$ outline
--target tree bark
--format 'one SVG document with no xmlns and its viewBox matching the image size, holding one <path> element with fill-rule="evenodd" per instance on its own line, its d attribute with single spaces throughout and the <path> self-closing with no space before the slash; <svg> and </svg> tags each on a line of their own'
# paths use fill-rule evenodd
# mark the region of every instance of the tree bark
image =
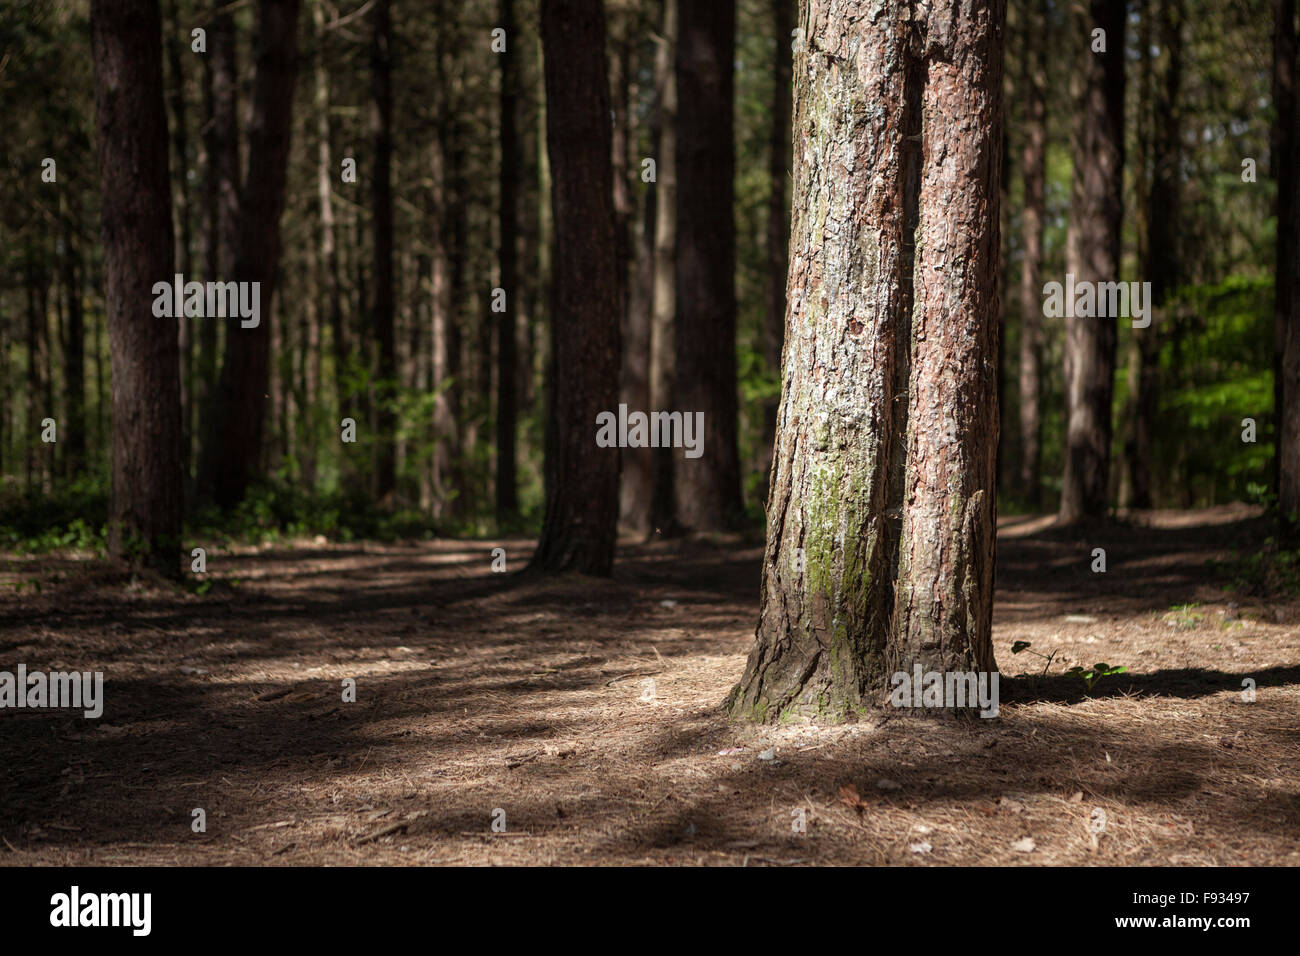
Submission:
<svg viewBox="0 0 1300 956">
<path fill-rule="evenodd" d="M 1079 282 L 1111 282 L 1120 280 L 1121 222 L 1123 209 L 1125 0 L 1089 0 L 1087 13 L 1074 18 L 1077 36 L 1088 39 L 1095 28 L 1105 29 L 1106 53 L 1084 50 L 1082 65 L 1082 98 L 1076 108 L 1073 149 L 1075 161 L 1067 242 L 1067 271 Z M 1066 318 L 1065 379 L 1067 425 L 1064 472 L 1059 517 L 1065 523 L 1105 518 L 1108 508 L 1112 429 L 1112 406 L 1118 318 Z"/>
<path fill-rule="evenodd" d="M 179 577 L 182 505 L 181 415 L 177 339 L 172 319 L 157 319 L 151 313 L 153 284 L 172 277 L 173 257 L 167 126 L 163 95 L 161 17 L 157 0 L 93 0 L 91 16 L 91 39 L 95 78 L 95 98 L 107 309 L 112 367 L 113 439 L 108 553 L 114 561 L 150 567 L 168 576 Z"/>
<path fill-rule="evenodd" d="M 678 519 L 694 530 L 721 530 L 735 526 L 743 516 L 737 436 L 738 414 L 737 406 L 734 189 L 733 87 L 735 36 L 735 0 L 711 0 L 707 3 L 682 3 L 676 57 L 678 106 L 676 146 L 677 198 L 677 328 L 690 331 L 676 336 L 676 381 L 674 407 L 685 415 L 702 412 L 705 418 L 701 456 L 674 458 L 674 489 Z"/>
<path fill-rule="evenodd" d="M 1046 148 L 1047 143 L 1045 34 L 1047 27 L 1044 0 L 1031 0 L 1028 6 L 1022 51 L 1021 92 L 1024 104 L 1024 140 L 1022 152 L 1022 172 L 1024 188 L 1024 206 L 1021 220 L 1023 255 L 1020 289 L 1021 333 L 1019 356 L 1019 422 L 1021 457 L 1019 480 L 1022 496 L 1027 506 L 1037 511 L 1041 504 L 1041 437 L 1042 301 L 1041 297 L 1045 207 Z"/>
<path fill-rule="evenodd" d="M 200 461 L 201 486 L 223 510 L 240 501 L 255 476 L 262 448 L 267 408 L 266 399 L 269 381 L 270 326 L 280 253 L 280 216 L 284 205 L 287 167 L 292 129 L 291 114 L 297 67 L 297 23 L 300 0 L 259 0 L 260 28 L 249 127 L 248 172 L 244 179 L 239 218 L 239 246 L 233 271 L 233 281 L 260 282 L 260 325 L 246 329 L 237 322 L 229 324 L 211 437 L 205 442 Z"/>
<path fill-rule="evenodd" d="M 889 670 L 992 671 L 991 617 L 998 412 L 996 405 L 1003 7 L 1000 1 L 913 18 L 905 0 L 878 3 L 808 0 L 802 9 L 809 36 L 795 63 L 795 176 L 784 383 L 767 523 L 757 642 L 728 706 L 734 716 L 768 723 L 798 714 L 844 719 L 871 705 L 886 688 Z"/>
<path fill-rule="evenodd" d="M 552 334 L 553 348 L 555 443 L 550 461 L 546 511 L 541 537 L 531 566 L 547 572 L 574 571 L 594 575 L 611 574 L 616 539 L 618 504 L 618 450 L 595 446 L 596 419 L 601 411 L 615 411 L 618 397 L 620 289 L 612 196 L 611 133 L 602 0 L 542 0 L 541 22 L 545 59 L 548 146 L 553 176 L 552 199 L 554 233 Z"/>
</svg>

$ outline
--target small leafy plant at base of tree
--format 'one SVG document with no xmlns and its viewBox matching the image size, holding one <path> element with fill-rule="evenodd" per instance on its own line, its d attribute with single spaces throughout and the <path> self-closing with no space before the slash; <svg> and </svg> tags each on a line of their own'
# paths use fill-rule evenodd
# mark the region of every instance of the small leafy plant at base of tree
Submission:
<svg viewBox="0 0 1300 956">
<path fill-rule="evenodd" d="M 1095 663 L 1091 668 L 1086 668 L 1076 665 L 1065 672 L 1065 676 L 1073 676 L 1081 678 L 1085 683 L 1087 692 L 1091 692 L 1095 684 L 1103 677 L 1127 673 L 1127 667 L 1123 666 L 1111 667 L 1108 663 Z"/>
</svg>

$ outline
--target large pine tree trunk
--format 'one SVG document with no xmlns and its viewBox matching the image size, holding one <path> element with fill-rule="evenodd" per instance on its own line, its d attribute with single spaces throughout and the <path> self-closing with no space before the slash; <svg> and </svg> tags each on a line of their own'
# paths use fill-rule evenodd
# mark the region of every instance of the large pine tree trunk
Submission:
<svg viewBox="0 0 1300 956">
<path fill-rule="evenodd" d="M 611 574 L 617 527 L 618 497 L 618 450 L 595 446 L 597 414 L 616 410 L 618 395 L 620 278 L 618 272 L 612 192 L 611 133 L 602 0 L 542 0 L 541 22 L 545 59 L 548 146 L 553 177 L 552 196 L 554 234 L 552 334 L 553 338 L 554 444 L 548 465 L 546 514 L 533 566 L 544 571 L 575 571 L 595 575 Z"/>
<path fill-rule="evenodd" d="M 145 565 L 171 576 L 179 576 L 182 502 L 181 415 L 177 340 L 173 320 L 152 317 L 153 284 L 172 275 L 173 257 L 167 127 L 163 96 L 161 18 L 157 0 L 93 0 L 91 18 L 105 277 L 112 371 L 113 432 L 109 551 L 113 560 Z"/>
<path fill-rule="evenodd" d="M 1272 146 L 1271 167 L 1277 182 L 1277 222 L 1275 287 L 1275 329 L 1276 335 L 1275 402 L 1278 409 L 1277 482 L 1282 532 L 1292 544 L 1300 537 L 1300 314 L 1300 203 L 1300 176 L 1297 172 L 1296 157 L 1300 144 L 1300 97 L 1296 88 L 1297 51 L 1296 8 L 1294 0 L 1275 0 L 1274 95 L 1277 117 Z"/>
<path fill-rule="evenodd" d="M 757 644 L 729 703 L 733 715 L 763 722 L 801 713 L 837 720 L 871 705 L 884 690 L 891 670 L 991 671 L 991 613 L 995 503 L 997 300 L 1003 6 L 998 2 L 912 20 L 910 4 L 807 0 L 801 11 L 809 36 L 795 63 L 795 176 L 784 385 L 769 503 Z"/>
<path fill-rule="evenodd" d="M 260 325 L 246 329 L 237 322 L 228 322 L 224 361 L 217 390 L 212 435 L 205 441 L 200 459 L 201 487 L 224 509 L 240 501 L 256 474 L 265 430 L 274 293 L 279 264 L 281 212 L 283 208 L 292 127 L 291 116 L 297 65 L 297 24 L 300 0 L 260 0 L 258 49 L 250 115 L 248 161 L 240 204 L 239 241 L 231 281 L 260 282 Z"/>
<path fill-rule="evenodd" d="M 1019 418 L 1021 457 L 1019 479 L 1022 496 L 1031 508 L 1037 509 L 1041 500 L 1041 463 L 1042 273 L 1045 209 L 1046 146 L 1047 142 L 1046 103 L 1045 0 L 1031 0 L 1028 7 L 1022 49 L 1021 95 L 1024 103 L 1022 165 L 1024 204 L 1022 216 L 1023 255 L 1020 287 Z"/>
<path fill-rule="evenodd" d="M 707 3 L 686 2 L 681 5 L 676 57 L 678 112 L 676 147 L 677 195 L 677 327 L 674 407 L 684 414 L 704 413 L 703 454 L 690 458 L 675 450 L 674 492 L 679 521 L 695 530 L 716 530 L 733 526 L 743 514 L 737 441 L 736 304 L 734 288 L 735 267 L 733 92 L 735 29 L 735 0 L 711 0 Z"/>
<path fill-rule="evenodd" d="M 1067 244 L 1067 273 L 1073 273 L 1075 284 L 1120 281 L 1121 223 L 1123 209 L 1125 0 L 1089 0 L 1087 12 L 1072 19 L 1078 36 L 1089 37 L 1094 29 L 1105 29 L 1106 53 L 1085 50 L 1081 67 L 1083 98 L 1077 107 L 1072 148 L 1075 163 Z M 1108 509 L 1112 429 L 1112 409 L 1118 318 L 1066 318 L 1065 382 L 1067 423 L 1064 473 L 1059 515 L 1064 522 L 1104 518 Z"/>
</svg>

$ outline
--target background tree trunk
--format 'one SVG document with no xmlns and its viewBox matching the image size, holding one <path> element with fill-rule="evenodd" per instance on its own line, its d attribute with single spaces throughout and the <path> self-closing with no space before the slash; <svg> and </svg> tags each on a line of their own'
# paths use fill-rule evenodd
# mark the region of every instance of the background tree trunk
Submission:
<svg viewBox="0 0 1300 956">
<path fill-rule="evenodd" d="M 371 177 L 372 233 L 373 237 L 372 320 L 378 355 L 376 398 L 377 407 L 376 458 L 373 490 L 377 501 L 388 502 L 396 486 L 395 436 L 397 421 L 393 406 L 396 396 L 395 308 L 393 252 L 392 143 L 392 117 L 391 62 L 392 30 L 389 0 L 376 0 L 372 15 L 371 77 L 372 87 L 371 129 L 374 152 L 374 167 Z"/>
<path fill-rule="evenodd" d="M 675 62 L 678 33 L 679 0 L 663 0 L 661 35 L 655 57 L 656 111 L 658 130 L 654 272 L 652 305 L 649 388 L 651 410 L 671 411 L 674 406 L 675 335 L 677 310 L 676 258 L 677 240 L 677 190 L 676 155 L 678 100 Z M 652 449 L 652 489 L 650 507 L 650 522 L 653 533 L 672 537 L 679 532 L 674 493 L 674 450 L 670 448 Z"/>
<path fill-rule="evenodd" d="M 1029 508 L 1036 511 L 1041 505 L 1041 482 L 1042 300 L 1041 296 L 1045 208 L 1046 149 L 1047 143 L 1046 92 L 1045 0 L 1029 0 L 1023 32 L 1021 81 L 1024 115 L 1024 139 L 1022 153 L 1022 172 L 1024 188 L 1024 206 L 1021 220 L 1023 252 L 1020 292 L 1021 321 L 1019 359 L 1019 420 L 1021 457 L 1019 479 L 1022 497 Z"/>
<path fill-rule="evenodd" d="M 548 141 L 553 177 L 552 200 L 554 225 L 553 302 L 552 312 L 555 437 L 544 524 L 532 567 L 547 571 L 577 571 L 598 576 L 611 574 L 617 528 L 618 496 L 618 450 L 595 447 L 596 417 L 602 411 L 616 411 L 618 393 L 620 288 L 612 196 L 611 133 L 602 0 L 541 0 L 541 23 L 545 57 Z"/>
<path fill-rule="evenodd" d="M 1119 281 L 1123 201 L 1125 0 L 1089 0 L 1086 12 L 1073 19 L 1078 36 L 1087 39 L 1095 28 L 1105 29 L 1106 52 L 1093 52 L 1085 46 L 1081 66 L 1082 98 L 1077 107 L 1073 137 L 1074 170 L 1067 242 L 1067 273 L 1072 273 L 1076 284 Z M 1066 417 L 1067 424 L 1064 473 L 1059 515 L 1064 522 L 1104 518 L 1108 510 L 1112 428 L 1112 409 L 1118 318 L 1067 318 L 1065 363 Z"/>
<path fill-rule="evenodd" d="M 1000 3 L 977 6 L 969 16 L 947 10 L 912 22 L 909 4 L 893 0 L 869 13 L 865 4 L 808 0 L 803 19 L 811 31 L 795 65 L 796 162 L 784 383 L 768 516 L 757 643 L 729 703 L 732 715 L 769 723 L 793 712 L 840 719 L 868 706 L 886 687 L 887 668 L 992 670 L 991 617 L 995 496 L 997 300 L 1003 8 Z"/>
<path fill-rule="evenodd" d="M 704 412 L 702 455 L 691 458 L 674 448 L 674 490 L 678 519 L 694 530 L 718 530 L 735 526 L 743 516 L 737 436 L 737 406 L 734 189 L 733 81 L 735 40 L 735 0 L 711 0 L 707 3 L 685 3 L 680 6 L 676 61 L 678 105 L 676 147 L 677 197 L 677 327 L 690 333 L 676 335 L 675 408 L 685 415 Z"/>
<path fill-rule="evenodd" d="M 764 356 L 769 370 L 779 378 L 784 340 L 790 218 L 791 213 L 789 189 L 792 130 L 792 39 L 796 0 L 771 0 L 776 39 L 773 66 L 774 79 L 771 112 L 769 171 L 770 180 L 767 209 L 767 266 L 766 309 L 763 339 Z M 774 446 L 780 395 L 763 403 L 763 431 L 760 443 L 760 472 L 764 477 L 760 500 L 766 501 Z"/>
<path fill-rule="evenodd" d="M 240 207 L 239 243 L 232 281 L 260 282 L 260 324 L 255 328 L 243 328 L 238 321 L 228 323 L 225 356 L 218 387 L 212 436 L 205 442 L 201 457 L 202 485 L 221 508 L 229 508 L 241 500 L 255 474 L 261 452 L 265 426 L 273 304 L 280 252 L 280 216 L 284 205 L 287 164 L 292 130 L 291 115 L 297 67 L 297 23 L 300 0 L 259 0 L 259 40 L 249 126 L 249 156 Z"/>
<path fill-rule="evenodd" d="M 113 434 L 109 551 L 112 560 L 148 566 L 166 575 L 179 577 L 182 506 L 181 412 L 175 320 L 152 316 L 153 285 L 173 275 L 173 247 L 166 117 L 163 96 L 161 16 L 157 0 L 93 0 L 91 18 L 91 37 L 96 84 L 96 116 L 106 292 L 112 368 Z"/>
<path fill-rule="evenodd" d="M 1275 0 L 1274 95 L 1277 117 L 1270 162 L 1277 181 L 1277 224 L 1275 286 L 1275 330 L 1277 359 L 1275 363 L 1275 406 L 1278 410 L 1277 461 L 1278 504 L 1283 535 L 1293 543 L 1300 538 L 1300 315 L 1300 210 L 1300 178 L 1296 166 L 1300 137 L 1300 104 L 1296 89 L 1297 43 L 1294 0 Z"/>
<path fill-rule="evenodd" d="M 496 512 L 498 522 L 503 525 L 513 522 L 518 512 L 516 451 L 518 360 L 516 319 L 523 296 L 517 273 L 517 245 L 520 237 L 519 182 L 524 172 L 525 162 L 517 126 L 517 91 L 520 75 L 518 64 L 523 49 L 522 36 L 516 33 L 513 0 L 500 0 L 498 24 L 507 34 L 507 51 L 499 55 L 501 66 L 501 82 L 499 98 L 500 147 L 498 224 L 500 284 L 506 293 L 506 310 L 496 318 L 497 344 Z"/>
</svg>

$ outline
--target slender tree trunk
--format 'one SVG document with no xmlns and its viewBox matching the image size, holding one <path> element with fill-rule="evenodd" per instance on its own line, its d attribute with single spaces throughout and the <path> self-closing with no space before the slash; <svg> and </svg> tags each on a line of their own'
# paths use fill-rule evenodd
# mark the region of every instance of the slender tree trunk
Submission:
<svg viewBox="0 0 1300 956">
<path fill-rule="evenodd" d="M 795 0 L 772 0 L 776 39 L 773 72 L 774 81 L 771 111 L 766 261 L 767 266 L 766 307 L 763 340 L 764 355 L 767 367 L 773 375 L 780 376 L 784 336 L 790 217 L 791 213 L 789 190 L 792 132 L 792 35 L 794 28 Z M 780 396 L 764 401 L 760 469 L 764 482 L 760 498 L 765 502 L 773 457 Z"/>
<path fill-rule="evenodd" d="M 795 63 L 795 177 L 784 385 L 771 492 L 756 647 L 729 702 L 733 716 L 770 723 L 793 713 L 840 719 L 869 706 L 885 691 L 890 671 L 990 671 L 995 498 L 997 302 L 1003 5 L 999 2 L 938 10 L 914 21 L 910 4 L 806 0 L 802 19 L 811 32 Z"/>
<path fill-rule="evenodd" d="M 656 53 L 655 65 L 658 136 L 655 241 L 655 265 L 652 305 L 649 385 L 651 410 L 667 412 L 673 410 L 676 354 L 677 298 L 676 262 L 677 250 L 677 179 L 676 168 L 678 109 L 677 81 L 675 65 L 678 36 L 679 0 L 663 0 L 662 33 Z M 653 533 L 667 537 L 679 533 L 674 492 L 674 448 L 661 447 L 653 450 L 650 522 Z"/>
<path fill-rule="evenodd" d="M 382 502 L 390 498 L 396 485 L 395 450 L 396 415 L 393 410 L 396 376 L 393 244 L 393 206 L 391 176 L 392 148 L 392 123 L 391 58 L 392 30 L 389 0 L 377 0 L 372 11 L 373 23 L 371 58 L 372 100 L 371 127 L 374 150 L 374 169 L 370 179 L 372 187 L 373 265 L 372 287 L 373 301 L 372 319 L 378 354 L 376 399 L 377 405 L 377 455 L 374 488 L 376 498 Z"/>
<path fill-rule="evenodd" d="M 65 462 L 68 474 L 77 475 L 84 471 L 86 454 L 85 380 L 85 333 L 82 288 L 82 258 L 76 232 L 72 225 L 74 219 L 71 212 L 64 221 L 63 233 L 64 253 L 62 261 L 63 281 L 67 318 L 66 335 L 63 342 L 64 364 L 64 384 L 68 413 L 68 423 L 60 439 L 65 446 Z"/>
<path fill-rule="evenodd" d="M 187 177 L 189 144 L 182 51 L 188 32 L 180 29 L 178 0 L 170 0 L 168 13 L 170 40 L 165 44 L 171 83 L 170 95 L 172 147 L 175 154 L 174 187 L 174 215 L 176 239 L 175 264 L 187 281 L 194 278 L 193 271 L 190 192 Z M 183 316 L 177 320 L 182 414 L 182 470 L 188 479 L 193 407 L 192 366 L 193 317 Z"/>
<path fill-rule="evenodd" d="M 735 526 L 743 516 L 737 436 L 737 406 L 734 192 L 733 83 L 735 36 L 735 0 L 712 0 L 708 3 L 686 3 L 681 6 L 676 62 L 678 90 L 677 181 L 677 325 L 691 334 L 676 336 L 676 407 L 685 415 L 704 412 L 702 454 L 675 459 L 674 489 L 678 517 L 685 526 L 698 530 L 719 530 Z"/>
<path fill-rule="evenodd" d="M 1296 158 L 1300 143 L 1300 98 L 1296 89 L 1297 45 L 1295 0 L 1275 0 L 1274 95 L 1277 118 L 1272 147 L 1271 166 L 1278 183 L 1275 288 L 1275 327 L 1276 333 L 1275 402 L 1278 409 L 1277 482 L 1282 533 L 1293 544 L 1300 536 L 1300 314 L 1300 203 L 1300 176 L 1297 172 Z"/>
<path fill-rule="evenodd" d="M 1067 272 L 1074 275 L 1075 284 L 1113 282 L 1120 280 L 1124 147 L 1124 60 L 1125 0 L 1088 0 L 1087 13 L 1074 19 L 1077 36 L 1088 38 L 1097 27 L 1105 31 L 1106 52 L 1084 51 L 1081 71 L 1083 92 L 1075 117 L 1073 152 L 1075 160 L 1067 241 Z M 1059 515 L 1063 522 L 1104 519 L 1108 510 L 1112 428 L 1112 405 L 1118 318 L 1066 318 L 1065 384 L 1067 425 L 1064 473 Z"/>
<path fill-rule="evenodd" d="M 278 274 L 280 245 L 280 216 L 283 209 L 292 126 L 291 114 L 297 67 L 297 23 L 300 0 L 259 0 L 259 47 L 252 93 L 248 163 L 240 208 L 240 241 L 234 268 L 234 281 L 260 283 L 260 324 L 246 329 L 238 321 L 229 324 L 212 435 L 204 444 L 200 469 L 202 485 L 222 509 L 239 502 L 256 475 L 265 430 L 274 291 Z"/>
<path fill-rule="evenodd" d="M 507 34 L 507 51 L 499 56 L 501 67 L 499 100 L 500 148 L 498 228 L 500 283 L 506 294 L 506 309 L 497 320 L 497 332 L 496 513 L 498 523 L 504 525 L 513 521 L 518 511 L 516 454 L 518 359 L 516 318 L 522 295 L 517 273 L 517 244 L 519 240 L 519 185 L 524 169 L 524 158 L 517 125 L 517 94 L 520 78 L 518 59 L 523 50 L 522 38 L 516 35 L 513 0 L 499 0 L 499 25 Z"/>
<path fill-rule="evenodd" d="M 1180 282 L 1179 228 L 1181 205 L 1180 169 L 1182 162 L 1180 108 L 1184 0 L 1159 0 L 1157 28 L 1162 61 L 1159 80 L 1153 91 L 1151 177 L 1146 216 L 1147 236 L 1144 278 L 1151 282 L 1151 310 L 1163 309 L 1169 294 Z M 1150 328 L 1133 331 L 1137 368 L 1134 376 L 1132 442 L 1130 454 L 1130 501 L 1133 508 L 1146 509 L 1152 508 L 1153 441 L 1155 433 L 1159 379 L 1159 324 Z"/>
<path fill-rule="evenodd" d="M 115 561 L 147 566 L 169 576 L 179 576 L 182 508 L 181 415 L 177 340 L 172 321 L 151 316 L 154 284 L 173 275 L 173 247 L 166 115 L 163 98 L 161 16 L 157 0 L 92 0 L 91 21 L 105 278 L 113 380 L 113 441 L 108 553 Z"/>
<path fill-rule="evenodd" d="M 618 515 L 618 449 L 595 446 L 597 414 L 616 409 L 618 395 L 620 286 L 612 196 L 611 139 L 602 0 L 541 0 L 541 24 L 545 56 L 548 144 L 553 174 L 552 202 L 555 231 L 553 270 L 553 344 L 555 443 L 543 529 L 532 566 L 547 572 L 569 571 L 608 576 L 612 571 Z"/>
<path fill-rule="evenodd" d="M 648 183 L 644 192 L 642 220 L 637 236 L 637 250 L 631 275 L 623 339 L 620 401 L 631 410 L 651 411 L 650 372 L 651 327 L 655 273 L 655 237 L 657 214 L 657 189 Z M 653 458 L 655 450 L 651 448 L 627 448 L 623 450 L 620 495 L 620 523 L 634 534 L 643 537 L 651 531 L 651 504 L 653 493 Z"/>
<path fill-rule="evenodd" d="M 28 401 L 25 437 L 27 445 L 25 487 L 29 493 L 36 487 L 43 487 L 42 469 L 46 448 L 40 443 L 41 421 L 47 417 L 53 417 L 54 411 L 48 402 L 45 378 L 47 321 L 44 307 L 46 298 L 43 288 L 46 282 L 37 260 L 43 260 L 44 252 L 28 246 L 25 281 L 27 305 L 26 350 L 26 372 Z"/>
<path fill-rule="evenodd" d="M 1047 143 L 1045 34 L 1047 30 L 1045 0 L 1029 0 L 1022 49 L 1021 93 L 1024 105 L 1024 139 L 1022 153 L 1022 172 L 1024 187 L 1024 207 L 1021 219 L 1023 255 L 1020 290 L 1021 332 L 1019 358 L 1019 422 L 1021 455 L 1019 479 L 1022 495 L 1027 505 L 1035 511 L 1041 506 L 1041 433 L 1042 303 L 1041 299 L 1045 206 L 1046 147 Z"/>
</svg>

